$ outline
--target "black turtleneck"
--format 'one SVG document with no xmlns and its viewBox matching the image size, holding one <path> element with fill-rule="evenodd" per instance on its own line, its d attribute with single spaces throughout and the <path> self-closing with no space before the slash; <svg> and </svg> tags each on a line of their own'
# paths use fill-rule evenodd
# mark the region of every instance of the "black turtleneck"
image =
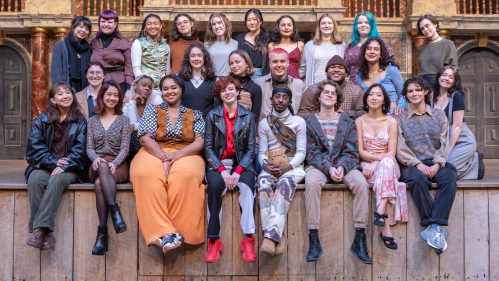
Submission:
<svg viewBox="0 0 499 281">
<path fill-rule="evenodd" d="M 197 40 L 197 37 L 193 36 L 181 36 L 181 38 L 185 41 L 187 41 L 192 42 Z"/>
<path fill-rule="evenodd" d="M 250 76 L 246 76 L 242 77 L 232 74 L 232 76 L 236 78 L 239 81 L 241 88 L 245 90 L 251 94 L 252 106 L 251 110 L 254 114 L 255 116 L 255 120 L 258 120 L 260 114 L 262 103 L 262 96 L 263 96 L 262 92 L 261 87 L 252 80 Z"/>
<path fill-rule="evenodd" d="M 113 40 L 114 39 L 111 39 L 116 37 L 116 30 L 110 34 L 106 35 L 107 34 L 102 33 L 100 37 L 103 44 L 103 49 L 109 47 Z"/>
<path fill-rule="evenodd" d="M 287 73 L 285 77 L 286 78 L 281 79 L 281 80 L 276 77 L 271 73 L 272 88 L 274 88 L 280 85 L 284 85 L 288 86 L 288 82 L 289 78 Z"/>
</svg>

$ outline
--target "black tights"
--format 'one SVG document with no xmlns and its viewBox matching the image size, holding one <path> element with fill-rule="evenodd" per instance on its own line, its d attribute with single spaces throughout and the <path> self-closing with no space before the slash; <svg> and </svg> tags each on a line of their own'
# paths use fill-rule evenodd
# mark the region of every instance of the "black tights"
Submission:
<svg viewBox="0 0 499 281">
<path fill-rule="evenodd" d="M 100 162 L 97 171 L 92 170 L 92 177 L 95 179 L 94 186 L 96 197 L 96 204 L 99 220 L 99 226 L 107 226 L 107 223 L 109 211 L 109 205 L 113 205 L 116 204 L 116 198 L 117 188 L 116 181 L 113 175 L 111 174 L 109 164 L 106 162 Z"/>
</svg>

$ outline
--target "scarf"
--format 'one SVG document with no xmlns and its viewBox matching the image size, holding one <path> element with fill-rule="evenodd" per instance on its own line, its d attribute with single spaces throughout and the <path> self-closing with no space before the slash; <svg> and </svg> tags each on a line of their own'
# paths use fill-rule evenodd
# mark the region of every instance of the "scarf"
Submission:
<svg viewBox="0 0 499 281">
<path fill-rule="evenodd" d="M 276 116 L 272 113 L 267 116 L 267 120 L 270 128 L 272 132 L 276 137 L 279 141 L 285 148 L 285 154 L 289 157 L 293 157 L 296 152 L 296 134 L 287 126 L 282 122 L 287 118 L 281 118 L 278 116 Z M 286 116 L 289 116 L 290 113 L 288 109 L 283 113 L 287 112 Z"/>
<path fill-rule="evenodd" d="M 288 74 L 286 74 L 285 78 L 281 79 L 279 79 L 276 77 L 271 73 L 272 88 L 275 88 L 280 85 L 287 85 L 289 81 Z"/>
<path fill-rule="evenodd" d="M 85 75 L 85 69 L 90 62 L 91 52 L 89 43 L 85 40 L 82 40 L 80 44 L 78 44 L 72 30 L 65 39 L 65 43 L 68 50 L 69 70 L 70 79 L 81 80 L 82 82 L 82 88 L 86 88 L 89 84 L 87 79 Z"/>
</svg>

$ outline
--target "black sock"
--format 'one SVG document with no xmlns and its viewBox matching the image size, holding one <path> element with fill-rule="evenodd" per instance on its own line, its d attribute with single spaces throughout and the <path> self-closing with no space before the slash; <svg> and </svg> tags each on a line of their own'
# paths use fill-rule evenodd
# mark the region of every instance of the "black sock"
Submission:
<svg viewBox="0 0 499 281">
<path fill-rule="evenodd" d="M 312 233 L 317 234 L 318 233 L 318 229 L 310 229 L 309 231 L 311 235 Z"/>
<path fill-rule="evenodd" d="M 219 239 L 219 237 L 217 238 L 209 238 L 211 241 L 212 242 L 214 243 L 217 239 Z"/>
<path fill-rule="evenodd" d="M 356 228 L 356 232 L 361 233 L 365 233 L 365 228 Z"/>
<path fill-rule="evenodd" d="M 244 238 L 247 239 L 248 238 L 252 238 L 253 236 L 253 234 L 244 234 Z"/>
</svg>

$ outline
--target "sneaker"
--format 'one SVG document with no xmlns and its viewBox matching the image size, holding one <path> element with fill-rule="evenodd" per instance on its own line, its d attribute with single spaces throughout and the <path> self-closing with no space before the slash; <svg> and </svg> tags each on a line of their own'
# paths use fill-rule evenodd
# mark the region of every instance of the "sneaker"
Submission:
<svg viewBox="0 0 499 281">
<path fill-rule="evenodd" d="M 239 249 L 244 252 L 243 253 L 242 255 L 245 260 L 252 263 L 256 263 L 257 257 L 255 250 L 255 239 L 254 237 L 250 237 L 248 238 L 243 238 L 239 246 Z"/>
<path fill-rule="evenodd" d="M 178 233 L 177 233 L 173 235 L 174 242 L 177 246 L 177 244 L 179 245 L 185 241 L 183 240 L 185 240 L 183 236 L 182 236 Z"/>
<path fill-rule="evenodd" d="M 207 263 L 213 263 L 217 261 L 220 257 L 220 252 L 224 250 L 224 246 L 220 238 L 215 239 L 217 240 L 212 241 L 212 239 L 208 239 L 208 248 L 205 260 L 206 260 Z"/>
<path fill-rule="evenodd" d="M 153 246 L 157 248 L 162 249 L 163 238 L 162 240 L 162 238 L 157 238 L 153 239 L 150 243 L 150 246 Z"/>
<path fill-rule="evenodd" d="M 427 231 L 427 244 L 431 247 L 439 251 L 442 253 L 446 250 L 447 246 L 447 244 L 444 235 L 443 228 L 440 226 L 436 224 L 432 224 L 428 230 Z"/>
<path fill-rule="evenodd" d="M 429 226 L 424 230 L 420 233 L 421 238 L 425 241 L 427 241 L 427 237 L 428 233 L 427 231 L 430 229 L 431 225 Z M 442 227 L 445 240 L 446 239 L 448 239 L 448 235 L 449 235 L 448 231 L 444 228 Z"/>
<path fill-rule="evenodd" d="M 176 234 L 167 234 L 167 235 L 163 237 L 162 244 L 162 249 L 164 254 L 166 254 L 170 251 L 174 249 L 179 247 L 182 244 L 180 243 L 175 243 L 175 238 Z"/>
</svg>

